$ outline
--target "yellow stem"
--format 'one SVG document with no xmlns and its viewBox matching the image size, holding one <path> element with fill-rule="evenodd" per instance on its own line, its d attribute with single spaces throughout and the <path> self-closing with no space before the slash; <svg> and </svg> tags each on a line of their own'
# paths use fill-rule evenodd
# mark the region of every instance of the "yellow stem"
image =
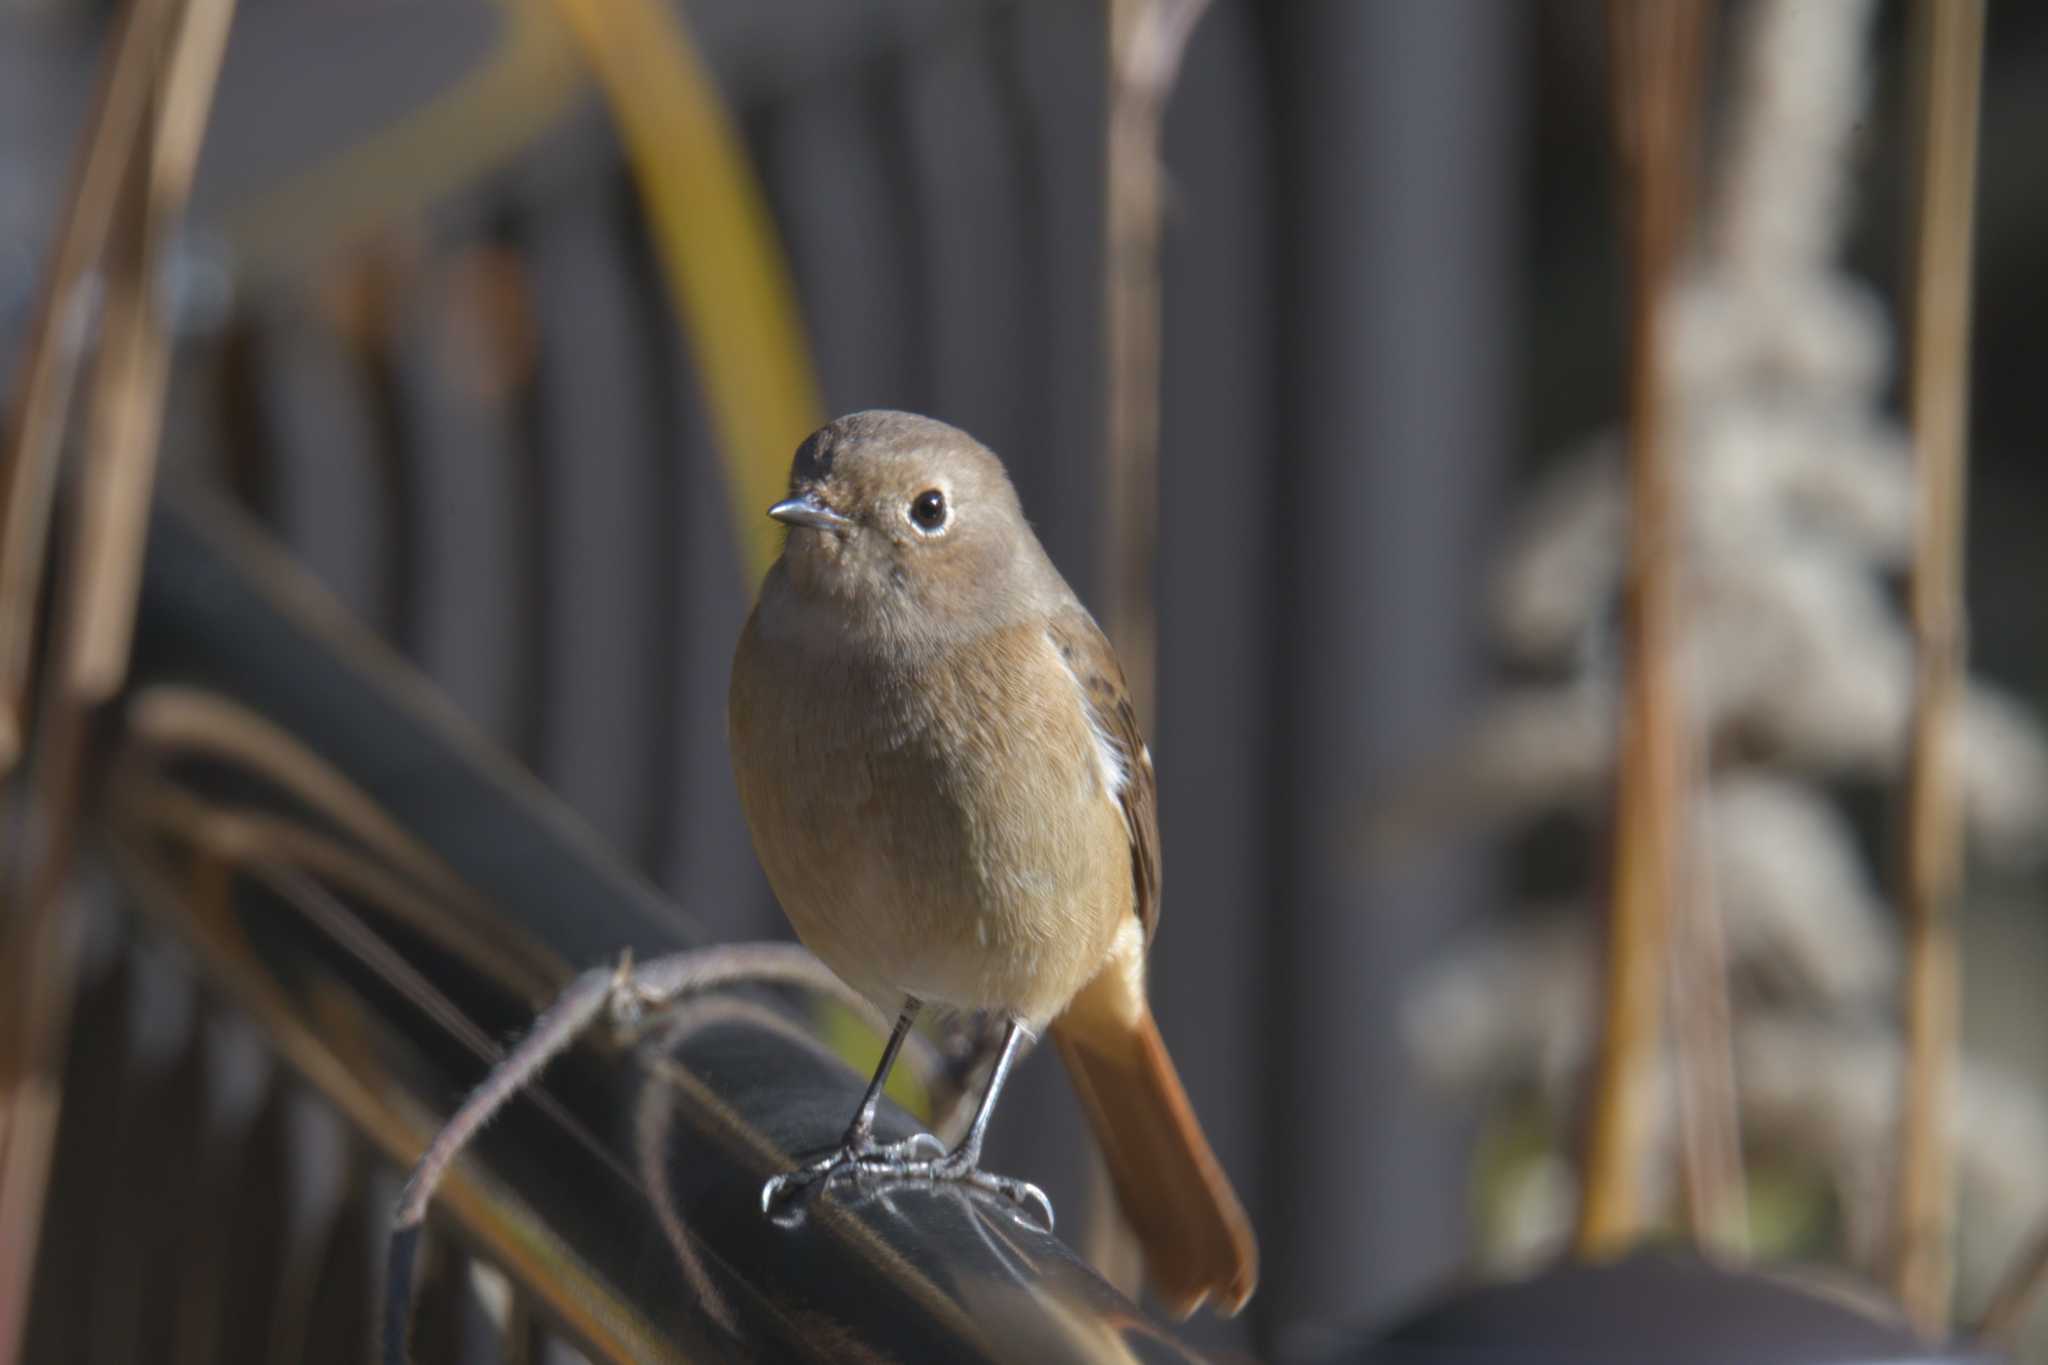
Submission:
<svg viewBox="0 0 2048 1365">
<path fill-rule="evenodd" d="M 658 0 L 555 0 L 605 93 L 620 128 L 677 315 L 688 339 L 726 467 L 734 521 L 751 587 L 779 554 L 779 529 L 763 513 L 785 490 L 789 461 L 800 440 L 824 421 L 822 400 L 779 236 L 727 110 L 674 8 Z"/>
</svg>

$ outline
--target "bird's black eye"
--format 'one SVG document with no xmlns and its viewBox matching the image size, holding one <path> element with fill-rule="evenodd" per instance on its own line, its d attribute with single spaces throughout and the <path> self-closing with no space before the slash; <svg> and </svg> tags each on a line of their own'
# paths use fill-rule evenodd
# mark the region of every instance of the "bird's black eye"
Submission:
<svg viewBox="0 0 2048 1365">
<path fill-rule="evenodd" d="M 938 488 L 924 490 L 912 500 L 909 510 L 909 516 L 915 526 L 926 532 L 935 532 L 945 525 L 948 511 L 944 495 Z"/>
</svg>

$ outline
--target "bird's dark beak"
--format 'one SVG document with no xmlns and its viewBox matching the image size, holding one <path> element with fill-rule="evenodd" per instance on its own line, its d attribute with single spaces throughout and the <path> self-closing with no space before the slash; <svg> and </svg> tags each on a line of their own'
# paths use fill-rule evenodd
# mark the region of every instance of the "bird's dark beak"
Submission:
<svg viewBox="0 0 2048 1365">
<path fill-rule="evenodd" d="M 850 528 L 854 524 L 852 520 L 832 510 L 813 491 L 782 501 L 768 508 L 767 515 L 790 526 L 806 527 L 823 531 L 840 531 Z"/>
</svg>

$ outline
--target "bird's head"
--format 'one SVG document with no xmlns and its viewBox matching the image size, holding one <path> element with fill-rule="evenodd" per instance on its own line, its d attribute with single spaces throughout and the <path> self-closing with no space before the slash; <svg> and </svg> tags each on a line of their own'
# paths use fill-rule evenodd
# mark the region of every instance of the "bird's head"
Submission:
<svg viewBox="0 0 2048 1365">
<path fill-rule="evenodd" d="M 791 588 L 808 601 L 843 614 L 848 621 L 912 635 L 969 633 L 1002 624 L 1036 604 L 1058 579 L 1039 546 L 1000 460 L 962 430 L 928 418 L 894 411 L 864 411 L 839 418 L 810 436 L 795 453 L 788 496 L 767 512 L 790 527 L 781 562 Z"/>
</svg>

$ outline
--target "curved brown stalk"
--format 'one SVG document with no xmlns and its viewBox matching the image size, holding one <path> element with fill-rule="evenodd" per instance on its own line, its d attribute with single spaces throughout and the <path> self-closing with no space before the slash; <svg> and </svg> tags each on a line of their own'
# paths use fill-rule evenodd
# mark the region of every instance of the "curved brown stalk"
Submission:
<svg viewBox="0 0 2048 1365">
<path fill-rule="evenodd" d="M 26 698 L 58 460 L 83 343 L 83 288 L 101 258 L 129 172 L 152 83 L 151 66 L 174 8 L 167 0 L 131 0 L 115 32 L 66 214 L 47 273 L 19 387 L 10 408 L 6 465 L 0 477 L 0 774 L 12 768 L 25 744 Z"/>
<path fill-rule="evenodd" d="M 59 919 L 70 867 L 90 709 L 115 691 L 126 663 L 168 366 L 168 346 L 156 300 L 160 260 L 187 199 L 233 10 L 233 0 L 138 1 L 124 22 L 49 287 L 8 475 L 4 543 L 0 543 L 0 766 L 10 765 L 24 741 L 21 718 L 32 661 L 30 636 L 76 342 L 62 334 L 74 324 L 77 288 L 111 236 L 105 313 L 89 414 L 87 463 L 69 569 L 60 594 L 52 668 L 44 690 L 35 783 L 36 828 L 18 861 L 17 914 L 0 942 L 0 972 L 8 1013 L 0 1028 L 0 1263 L 0 1362 L 12 1361 L 18 1342 L 58 1104 L 48 1068 L 61 1046 L 69 1010 L 69 969 Z"/>
</svg>

